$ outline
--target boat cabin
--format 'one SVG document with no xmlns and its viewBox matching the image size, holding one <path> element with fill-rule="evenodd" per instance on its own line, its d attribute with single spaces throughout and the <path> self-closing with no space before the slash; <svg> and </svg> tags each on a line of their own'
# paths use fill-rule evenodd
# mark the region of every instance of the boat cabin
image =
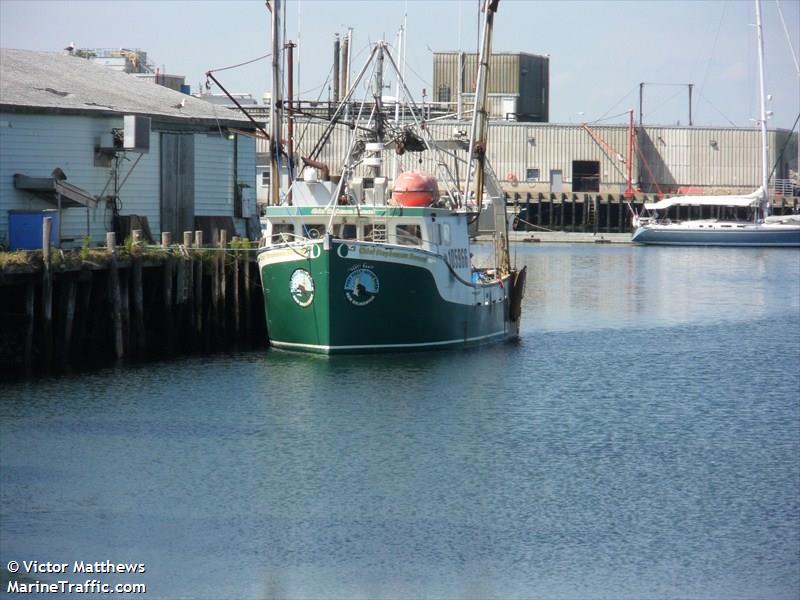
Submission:
<svg viewBox="0 0 800 600">
<path fill-rule="evenodd" d="M 322 239 L 328 232 L 335 239 L 400 246 L 429 252 L 442 256 L 459 275 L 469 279 L 471 271 L 467 214 L 442 208 L 416 208 L 389 206 L 338 206 L 331 219 L 331 210 L 322 208 L 281 206 L 268 208 L 266 216 L 262 220 L 264 227 L 263 246 L 287 244 L 309 239 Z"/>
</svg>

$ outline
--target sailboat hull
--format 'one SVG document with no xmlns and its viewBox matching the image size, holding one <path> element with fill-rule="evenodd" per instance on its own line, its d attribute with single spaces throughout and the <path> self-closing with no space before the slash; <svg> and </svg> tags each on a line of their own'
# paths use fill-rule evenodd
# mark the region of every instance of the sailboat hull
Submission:
<svg viewBox="0 0 800 600">
<path fill-rule="evenodd" d="M 691 223 L 653 224 L 638 227 L 631 238 L 634 243 L 653 245 L 696 246 L 740 246 L 763 247 L 800 247 L 800 226 L 783 224 L 752 224 L 732 222 L 700 222 L 696 221 Z"/>
<path fill-rule="evenodd" d="M 293 244 L 261 250 L 258 259 L 263 287 L 269 339 L 273 346 L 284 349 L 328 354 L 386 352 L 441 349 L 490 343 L 518 337 L 520 323 L 509 320 L 510 280 L 485 284 L 475 284 L 461 280 L 441 257 L 429 252 L 380 244 L 332 240 L 327 246 L 321 241 Z"/>
</svg>

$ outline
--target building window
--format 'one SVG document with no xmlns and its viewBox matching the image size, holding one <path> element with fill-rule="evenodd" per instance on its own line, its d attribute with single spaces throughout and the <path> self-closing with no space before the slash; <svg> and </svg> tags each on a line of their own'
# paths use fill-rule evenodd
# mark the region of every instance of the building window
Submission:
<svg viewBox="0 0 800 600">
<path fill-rule="evenodd" d="M 438 102 L 450 102 L 451 98 L 451 94 L 450 87 L 445 85 L 439 86 L 438 95 Z"/>
<path fill-rule="evenodd" d="M 270 175 L 269 170 L 266 170 L 261 172 L 261 186 L 264 187 L 269 187 L 270 183 Z"/>
<path fill-rule="evenodd" d="M 540 170 L 537 168 L 526 168 L 526 182 L 532 182 L 539 181 L 540 174 Z"/>
</svg>

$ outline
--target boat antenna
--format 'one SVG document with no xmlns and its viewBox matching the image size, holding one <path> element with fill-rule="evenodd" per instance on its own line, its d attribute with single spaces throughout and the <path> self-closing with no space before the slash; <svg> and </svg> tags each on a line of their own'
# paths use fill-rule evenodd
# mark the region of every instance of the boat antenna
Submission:
<svg viewBox="0 0 800 600">
<path fill-rule="evenodd" d="M 762 169 L 762 193 L 760 219 L 766 218 L 769 214 L 768 185 L 768 163 L 766 99 L 765 94 L 764 51 L 763 31 L 762 24 L 760 0 L 755 0 L 757 36 L 758 41 L 759 82 L 760 104 L 760 114 L 759 119 L 761 130 L 762 151 L 761 155 Z"/>
</svg>

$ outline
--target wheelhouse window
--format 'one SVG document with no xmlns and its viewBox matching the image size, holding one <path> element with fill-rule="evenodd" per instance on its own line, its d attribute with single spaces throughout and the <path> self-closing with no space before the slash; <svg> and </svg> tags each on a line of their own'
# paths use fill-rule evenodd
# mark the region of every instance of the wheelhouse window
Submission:
<svg viewBox="0 0 800 600">
<path fill-rule="evenodd" d="M 303 232 L 306 237 L 313 239 L 321 238 L 325 235 L 326 229 L 325 224 L 320 224 L 310 223 L 303 226 Z"/>
<path fill-rule="evenodd" d="M 371 241 L 382 242 L 386 241 L 386 226 L 382 224 L 369 224 L 364 226 L 364 241 Z"/>
<path fill-rule="evenodd" d="M 342 239 L 349 240 L 353 240 L 357 239 L 357 229 L 356 225 L 350 224 L 341 224 L 335 226 L 334 231 L 335 237 Z"/>
<path fill-rule="evenodd" d="M 406 225 L 397 225 L 395 230 L 396 242 L 397 244 L 413 246 L 420 246 L 422 242 L 421 226 L 408 224 Z"/>
<path fill-rule="evenodd" d="M 438 223 L 439 232 L 440 244 L 449 246 L 451 243 L 450 225 L 446 223 Z"/>
<path fill-rule="evenodd" d="M 295 228 L 293 224 L 279 223 L 272 223 L 272 233 L 271 237 L 273 242 L 291 241 L 294 236 Z"/>
</svg>

